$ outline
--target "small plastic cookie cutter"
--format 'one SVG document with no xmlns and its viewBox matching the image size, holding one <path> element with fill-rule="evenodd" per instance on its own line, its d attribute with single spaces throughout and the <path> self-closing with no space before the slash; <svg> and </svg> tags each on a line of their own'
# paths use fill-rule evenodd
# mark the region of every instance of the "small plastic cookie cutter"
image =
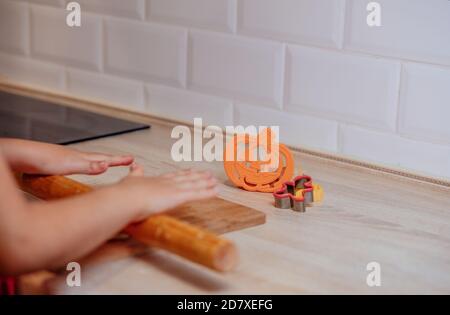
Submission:
<svg viewBox="0 0 450 315">
<path fill-rule="evenodd" d="M 242 135 L 236 135 L 227 144 L 224 155 L 224 168 L 227 175 L 231 182 L 236 186 L 245 190 L 253 192 L 258 192 L 273 193 L 281 188 L 284 182 L 292 178 L 294 171 L 294 160 L 292 154 L 287 146 L 275 142 L 270 128 L 262 130 L 256 137 L 248 134 Z M 257 149 L 263 149 L 267 152 L 271 152 L 276 146 L 279 151 L 278 157 L 279 161 L 277 168 L 271 171 L 263 171 L 264 167 L 271 162 L 256 160 L 254 161 L 250 159 L 250 153 Z M 238 148 L 241 144 L 245 149 L 243 153 L 244 160 L 240 161 L 237 157 Z M 227 159 L 227 152 L 233 152 L 235 156 L 231 160 Z M 260 139 L 267 139 L 266 143 Z"/>
<path fill-rule="evenodd" d="M 318 202 L 322 200 L 324 195 L 323 190 L 321 186 L 317 184 L 313 184 L 311 176 L 306 175 L 302 175 L 296 177 L 293 181 L 289 181 L 284 183 L 281 189 L 273 193 L 275 201 L 275 207 L 283 209 L 291 209 L 295 211 L 302 212 L 306 212 L 306 206 L 310 205 L 314 202 Z"/>
</svg>

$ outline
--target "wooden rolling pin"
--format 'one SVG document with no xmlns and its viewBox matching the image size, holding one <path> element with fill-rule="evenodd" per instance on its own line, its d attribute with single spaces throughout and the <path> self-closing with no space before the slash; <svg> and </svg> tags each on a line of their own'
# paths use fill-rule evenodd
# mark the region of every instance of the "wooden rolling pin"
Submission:
<svg viewBox="0 0 450 315">
<path fill-rule="evenodd" d="M 232 270 L 237 263 L 238 258 L 236 246 L 230 241 L 220 237 L 210 232 L 180 221 L 167 215 L 155 215 L 150 217 L 142 223 L 130 225 L 123 231 L 135 239 L 143 243 L 166 250 L 194 262 L 214 270 L 223 272 Z M 40 176 L 16 174 L 17 180 L 22 190 L 43 200 L 49 200 L 67 197 L 89 192 L 93 190 L 91 187 L 78 182 L 63 176 Z"/>
</svg>

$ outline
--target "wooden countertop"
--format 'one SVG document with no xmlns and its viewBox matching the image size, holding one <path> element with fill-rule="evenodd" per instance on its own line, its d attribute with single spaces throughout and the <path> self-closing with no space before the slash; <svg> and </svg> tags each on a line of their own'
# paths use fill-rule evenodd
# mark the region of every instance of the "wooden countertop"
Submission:
<svg viewBox="0 0 450 315">
<path fill-rule="evenodd" d="M 220 197 L 261 210 L 267 214 L 267 224 L 224 235 L 236 242 L 240 251 L 241 261 L 237 271 L 222 275 L 201 268 L 179 258 L 155 249 L 145 249 L 129 241 L 116 241 L 106 245 L 82 261 L 82 287 L 69 289 L 66 285 L 64 270 L 56 277 L 47 273 L 38 273 L 23 277 L 22 282 L 28 292 L 43 291 L 60 294 L 96 293 L 179 294 L 211 294 L 354 293 L 450 293 L 450 188 L 327 159 L 303 153 L 294 153 L 296 162 L 325 189 L 325 199 L 322 204 L 309 209 L 303 214 L 274 208 L 271 194 L 249 193 L 235 188 L 227 181 L 221 163 L 175 163 L 169 155 L 173 140 L 169 136 L 174 124 L 149 117 L 142 119 L 137 115 L 62 98 L 58 100 L 67 105 L 80 107 L 151 123 L 153 129 L 78 144 L 73 147 L 85 150 L 113 153 L 130 153 L 135 155 L 138 162 L 144 165 L 148 176 L 187 167 L 211 169 L 222 183 Z M 77 180 L 94 185 L 100 185 L 117 181 L 128 172 L 122 168 L 112 170 L 101 176 L 74 176 Z M 373 260 L 381 264 L 381 287 L 370 287 L 366 284 L 367 264 Z M 3 85 L 1 89 L 47 99 L 49 97 Z"/>
<path fill-rule="evenodd" d="M 220 197 L 259 209 L 267 214 L 267 221 L 265 225 L 224 235 L 236 242 L 240 250 L 241 264 L 235 272 L 223 275 L 214 273 L 157 250 L 143 250 L 128 243 L 112 243 L 82 262 L 82 287 L 73 289 L 65 286 L 65 273 L 47 283 L 52 293 L 160 293 L 177 294 L 268 293 L 415 293 L 450 292 L 450 189 L 306 155 L 295 154 L 296 162 L 325 189 L 325 200 L 322 205 L 311 208 L 304 214 L 273 208 L 271 194 L 248 193 L 232 187 L 226 180 L 221 163 L 174 163 L 170 157 L 171 140 L 170 125 L 154 123 L 152 129 L 74 145 L 79 149 L 105 152 L 134 154 L 150 175 L 190 166 L 212 170 L 222 182 Z M 76 176 L 78 180 L 95 185 L 115 182 L 125 174 L 125 169 L 115 169 L 104 175 L 94 177 Z M 366 265 L 373 260 L 381 264 L 381 287 L 369 288 L 366 283 Z"/>
</svg>

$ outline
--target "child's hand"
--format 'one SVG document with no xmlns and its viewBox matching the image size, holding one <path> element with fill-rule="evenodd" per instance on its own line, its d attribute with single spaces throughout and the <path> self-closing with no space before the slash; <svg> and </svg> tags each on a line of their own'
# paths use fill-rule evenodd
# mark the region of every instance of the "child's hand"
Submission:
<svg viewBox="0 0 450 315">
<path fill-rule="evenodd" d="M 133 163 L 130 169 L 130 174 L 118 184 L 125 188 L 124 198 L 132 198 L 139 203 L 141 210 L 136 218 L 136 222 L 140 221 L 146 218 L 150 215 L 170 209 L 190 201 L 212 198 L 217 195 L 217 181 L 210 172 L 189 170 L 172 173 L 168 173 L 157 177 L 144 177 L 143 168 Z"/>
<path fill-rule="evenodd" d="M 131 165 L 135 159 L 131 156 L 119 156 L 104 154 L 83 152 L 63 146 L 17 139 L 0 139 L 0 150 L 3 154 L 11 168 L 15 171 L 29 174 L 52 175 L 60 175 L 83 174 L 95 175 L 103 173 L 110 167 Z"/>
<path fill-rule="evenodd" d="M 61 175 L 80 174 L 97 175 L 105 172 L 109 167 L 122 166 L 127 166 L 132 164 L 134 160 L 134 157 L 129 155 L 117 156 L 105 154 L 85 152 L 75 151 L 67 149 L 61 158 L 61 162 L 57 167 L 56 165 L 52 167 L 52 173 Z"/>
</svg>

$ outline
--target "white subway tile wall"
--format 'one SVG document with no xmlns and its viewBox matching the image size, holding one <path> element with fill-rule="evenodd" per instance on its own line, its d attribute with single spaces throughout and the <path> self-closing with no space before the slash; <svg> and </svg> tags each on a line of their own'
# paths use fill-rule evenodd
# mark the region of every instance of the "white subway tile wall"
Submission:
<svg viewBox="0 0 450 315">
<path fill-rule="evenodd" d="M 28 37 L 29 39 L 29 12 L 27 4 L 25 3 L 14 1 L 6 1 L 1 5 L 0 16 L 0 50 L 18 54 L 24 54 L 27 52 L 29 44 Z"/>
<path fill-rule="evenodd" d="M 187 31 L 169 26 L 153 25 L 147 24 L 143 22 L 137 22 L 119 19 L 110 19 L 105 22 L 105 71 L 147 81 L 153 81 L 170 85 L 179 86 L 184 86 L 186 74 L 187 35 Z"/>
<path fill-rule="evenodd" d="M 66 0 L 21 0 L 21 1 L 33 3 L 46 5 L 57 6 L 61 7 L 62 6 L 65 4 Z"/>
<path fill-rule="evenodd" d="M 449 38 L 450 24 L 450 4 L 448 0 L 377 0 L 382 9 L 382 24 L 381 28 L 366 27 L 367 5 L 370 1 L 362 0 L 348 0 L 348 12 L 346 28 L 347 33 L 345 47 L 351 50 L 356 50 L 378 55 L 391 56 L 406 59 L 416 60 L 446 65 L 450 65 L 450 42 Z"/>
<path fill-rule="evenodd" d="M 286 104 L 285 108 L 289 111 L 297 111 L 308 110 L 317 115 L 377 128 L 394 130 L 396 121 L 396 109 L 399 91 L 400 63 L 396 61 L 392 61 L 311 48 L 289 46 L 287 56 Z"/>
<path fill-rule="evenodd" d="M 280 106 L 282 93 L 284 48 L 282 44 L 270 42 L 219 34 L 200 32 L 191 32 L 188 65 L 188 84 L 190 88 L 202 91 L 206 93 L 215 93 L 232 98 L 240 97 L 276 107 Z"/>
<path fill-rule="evenodd" d="M 450 145 L 450 68 L 446 68 L 420 64 L 407 63 L 404 66 L 402 86 L 402 97 L 400 101 L 400 132 L 406 136 L 410 135 L 422 140 L 439 142 Z"/>
<path fill-rule="evenodd" d="M 75 96 L 80 95 L 91 99 L 95 99 L 108 102 L 116 105 L 143 111 L 144 109 L 144 95 L 142 87 L 143 83 L 137 81 L 125 79 L 97 73 L 74 69 L 67 69 L 67 91 Z"/>
<path fill-rule="evenodd" d="M 213 30 L 224 31 L 233 31 L 235 15 L 233 11 L 235 7 L 233 3 L 235 1 L 225 0 L 148 0 L 147 13 L 148 19 L 168 23 L 184 25 L 189 27 L 192 26 Z"/>
<path fill-rule="evenodd" d="M 0 75 L 12 81 L 101 101 L 133 110 L 180 121 L 190 121 L 195 117 L 203 117 L 206 123 L 222 126 L 235 124 L 280 125 L 282 141 L 290 145 L 349 157 L 450 180 L 450 0 L 377 0 L 381 7 L 381 27 L 369 27 L 367 21 L 369 0 L 79 0 L 82 12 L 82 27 L 69 28 L 66 22 L 68 0 L 0 0 Z"/>
<path fill-rule="evenodd" d="M 78 0 L 75 2 L 79 3 L 82 8 L 87 11 L 107 15 L 112 15 L 122 17 L 126 17 L 140 19 L 145 19 L 145 0 L 107 0 L 107 5 L 105 5 L 105 0 Z M 68 3 L 72 0 L 64 0 Z"/>
<path fill-rule="evenodd" d="M 148 85 L 146 89 L 146 98 L 148 111 L 153 114 L 162 117 L 189 123 L 192 123 L 194 118 L 201 117 L 205 124 L 219 126 L 233 125 L 233 106 L 232 101 L 221 98 L 168 87 L 159 85 Z"/>
<path fill-rule="evenodd" d="M 447 176 L 450 165 L 450 146 L 439 145 L 403 138 L 399 136 L 365 129 L 360 127 L 341 125 L 341 149 L 344 154 L 376 163 L 384 163 L 404 169 L 411 170 L 419 170 L 437 177 Z"/>
<path fill-rule="evenodd" d="M 273 126 L 280 126 L 280 141 L 288 145 L 300 147 L 305 146 L 313 149 L 329 151 L 337 151 L 337 141 L 338 123 L 335 121 L 322 119 L 313 116 L 293 114 L 278 110 L 268 109 L 262 108 L 258 106 L 240 103 L 237 103 L 235 107 L 235 125 L 248 126 L 252 125 L 268 127 Z"/>
<path fill-rule="evenodd" d="M 41 6 L 32 6 L 30 17 L 31 38 L 31 55 L 37 58 L 82 68 L 87 68 L 99 71 L 101 63 L 102 40 L 101 39 L 101 18 L 97 16 L 92 16 L 85 13 L 83 16 L 82 27 L 76 28 L 69 28 L 66 24 L 66 11 L 61 8 L 57 8 Z M 58 27 L 58 25 L 63 25 L 63 27 Z"/>
<path fill-rule="evenodd" d="M 329 47 L 341 47 L 342 42 L 345 0 L 253 0 L 242 0 L 237 2 L 239 7 L 238 16 L 238 30 L 245 34 L 263 37 L 268 37 L 280 40 L 290 41 L 302 44 L 308 44 Z"/>
<path fill-rule="evenodd" d="M 65 70 L 63 66 L 19 56 L 15 56 L 8 54 L 0 53 L 0 75 L 10 80 L 21 82 L 31 85 L 36 85 L 47 90 L 63 90 L 65 87 Z"/>
</svg>

